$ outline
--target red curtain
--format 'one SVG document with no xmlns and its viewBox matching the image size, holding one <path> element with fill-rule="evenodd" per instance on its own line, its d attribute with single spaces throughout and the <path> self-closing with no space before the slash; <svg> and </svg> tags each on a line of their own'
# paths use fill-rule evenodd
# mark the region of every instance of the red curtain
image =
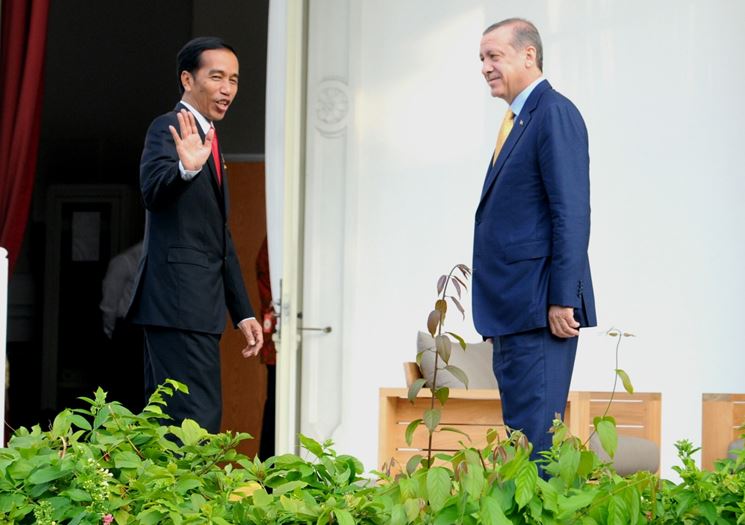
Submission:
<svg viewBox="0 0 745 525">
<path fill-rule="evenodd" d="M 11 273 L 20 250 L 28 218 L 36 166 L 40 128 L 45 48 L 49 7 L 49 0 L 2 0 L 2 25 L 0 36 L 0 245 L 8 249 Z"/>
</svg>

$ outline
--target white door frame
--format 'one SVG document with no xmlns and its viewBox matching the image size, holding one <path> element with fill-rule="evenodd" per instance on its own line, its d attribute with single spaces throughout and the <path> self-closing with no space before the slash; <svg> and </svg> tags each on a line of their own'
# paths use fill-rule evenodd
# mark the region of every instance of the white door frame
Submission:
<svg viewBox="0 0 745 525">
<path fill-rule="evenodd" d="M 266 111 L 266 152 L 267 216 L 268 241 L 273 297 L 278 297 L 280 302 L 277 364 L 275 454 L 298 452 L 297 440 L 299 413 L 299 359 L 300 343 L 298 319 L 302 301 L 303 189 L 304 167 L 307 16 L 307 0 L 270 0 L 269 12 Z"/>
</svg>

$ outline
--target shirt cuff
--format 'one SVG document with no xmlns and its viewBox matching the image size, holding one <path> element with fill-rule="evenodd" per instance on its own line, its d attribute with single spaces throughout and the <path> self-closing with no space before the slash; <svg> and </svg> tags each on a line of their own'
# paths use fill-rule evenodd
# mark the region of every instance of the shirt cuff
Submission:
<svg viewBox="0 0 745 525">
<path fill-rule="evenodd" d="M 183 165 L 181 161 L 179 161 L 179 165 L 178 163 L 180 174 L 181 174 L 181 178 L 186 181 L 189 181 L 195 177 L 201 170 L 186 170 Z"/>
</svg>

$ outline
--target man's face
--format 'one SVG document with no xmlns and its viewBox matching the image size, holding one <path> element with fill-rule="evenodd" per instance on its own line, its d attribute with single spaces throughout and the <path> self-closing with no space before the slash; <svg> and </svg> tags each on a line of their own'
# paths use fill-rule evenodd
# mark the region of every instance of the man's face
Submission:
<svg viewBox="0 0 745 525">
<path fill-rule="evenodd" d="M 480 58 L 482 62 L 482 72 L 490 88 L 491 96 L 501 98 L 510 103 L 531 82 L 530 69 L 534 64 L 535 49 L 529 46 L 522 50 L 517 50 L 512 46 L 513 36 L 513 27 L 508 25 L 500 27 L 484 35 L 481 40 L 480 47 Z"/>
<path fill-rule="evenodd" d="M 190 104 L 206 118 L 211 121 L 219 121 L 223 119 L 238 90 L 239 64 L 236 56 L 229 49 L 213 49 L 202 52 L 199 69 L 193 74 L 186 71 L 181 72 L 181 79 L 184 90 L 183 100 Z"/>
</svg>

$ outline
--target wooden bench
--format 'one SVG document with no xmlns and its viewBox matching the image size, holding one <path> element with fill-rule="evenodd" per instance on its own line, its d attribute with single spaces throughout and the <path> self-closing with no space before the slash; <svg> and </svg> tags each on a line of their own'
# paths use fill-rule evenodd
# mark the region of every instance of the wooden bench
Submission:
<svg viewBox="0 0 745 525">
<path fill-rule="evenodd" d="M 436 432 L 433 437 L 433 452 L 452 452 L 461 448 L 461 442 L 468 446 L 485 447 L 487 429 L 496 428 L 501 436 L 505 435 L 499 390 L 450 389 L 450 397 L 443 407 L 435 399 L 435 406 L 442 409 L 441 426 L 454 427 L 469 435 L 471 442 L 461 434 L 450 432 Z M 422 425 L 415 431 L 411 446 L 405 442 L 405 429 L 410 422 L 421 417 L 431 404 L 431 392 L 426 386 L 419 393 L 413 404 L 408 401 L 408 388 L 381 388 L 379 395 L 379 467 L 394 460 L 403 466 L 415 454 L 426 455 L 428 436 L 426 428 Z M 619 434 L 644 438 L 660 445 L 661 393 L 637 393 L 631 394 L 616 392 L 608 414 L 615 417 Z M 610 399 L 610 392 L 579 392 L 573 391 L 569 393 L 565 416 L 565 421 L 570 431 L 584 442 L 592 434 L 594 417 L 603 415 Z M 405 363 L 406 382 L 410 384 L 419 376 L 415 363 Z"/>
<path fill-rule="evenodd" d="M 745 422 L 745 394 L 718 394 L 704 393 L 702 397 L 702 468 L 712 470 L 717 459 L 727 458 L 729 444 L 740 438 L 745 431 L 742 426 Z"/>
</svg>

